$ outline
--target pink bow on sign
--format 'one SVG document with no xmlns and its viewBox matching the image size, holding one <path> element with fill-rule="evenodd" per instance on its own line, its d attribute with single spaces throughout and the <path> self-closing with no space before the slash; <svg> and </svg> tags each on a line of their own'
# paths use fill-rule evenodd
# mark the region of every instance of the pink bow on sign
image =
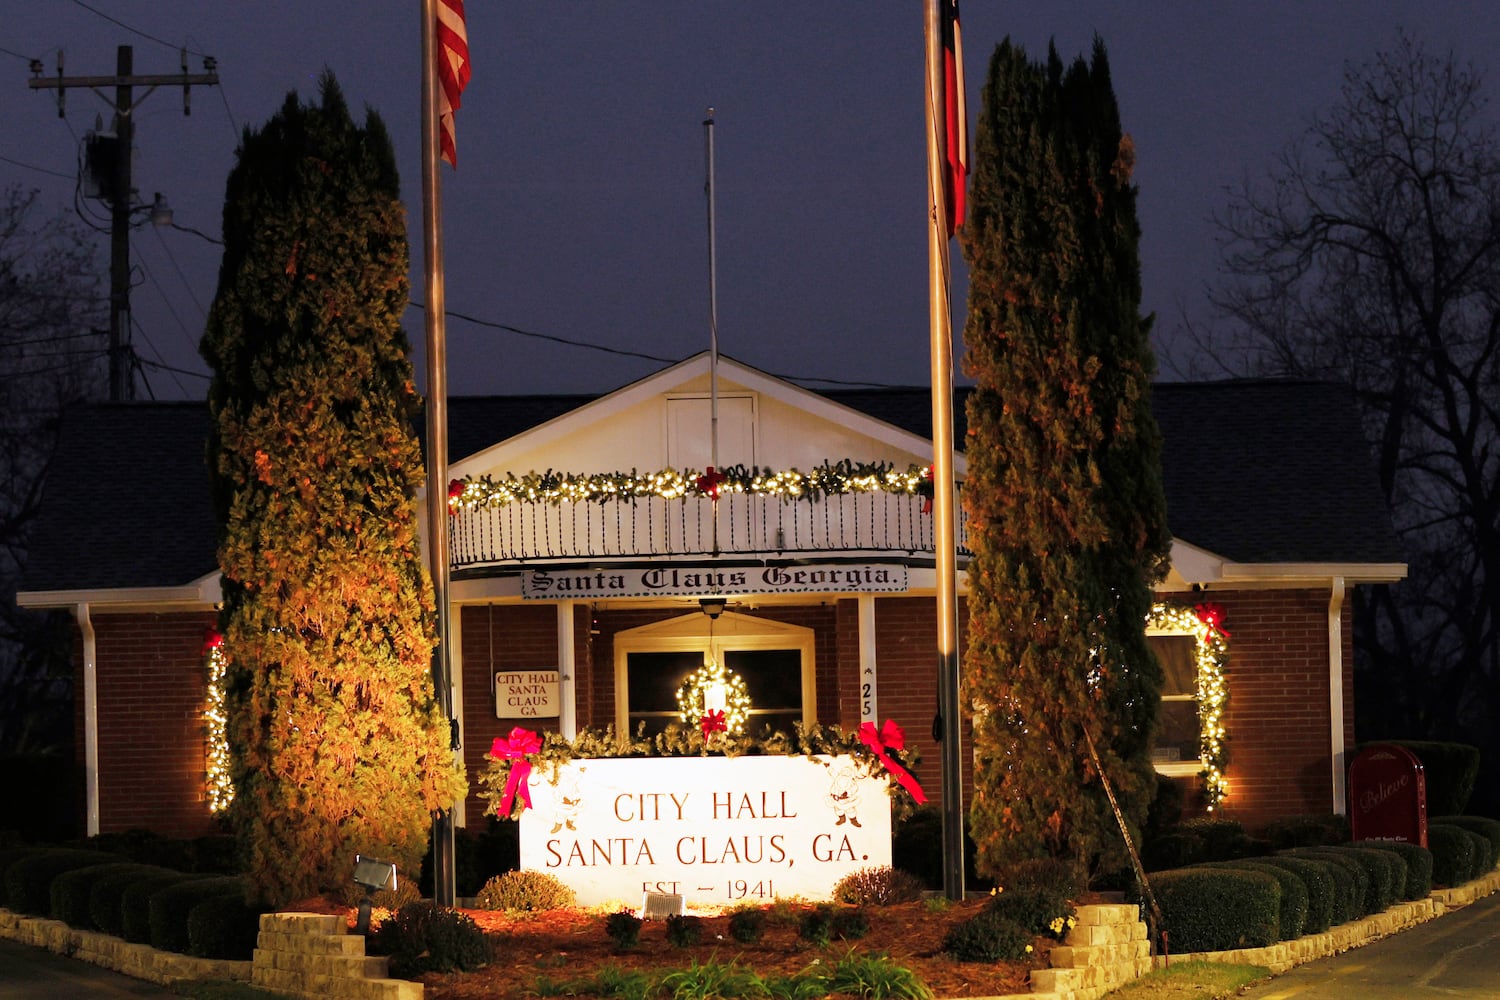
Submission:
<svg viewBox="0 0 1500 1000">
<path fill-rule="evenodd" d="M 518 791 L 524 809 L 532 806 L 527 780 L 532 766 L 525 756 L 541 751 L 542 741 L 537 733 L 520 727 L 512 728 L 508 741 L 498 737 L 493 741 L 490 756 L 496 760 L 507 759 L 513 761 L 497 814 L 503 818 L 509 818 Z"/>
<path fill-rule="evenodd" d="M 708 710 L 701 719 L 700 724 L 705 739 L 713 732 L 727 732 L 726 714 L 720 710 Z"/>
<path fill-rule="evenodd" d="M 871 750 L 887 771 L 893 775 L 899 784 L 909 792 L 918 804 L 924 804 L 927 800 L 925 794 L 916 780 L 909 772 L 887 754 L 887 750 L 899 752 L 904 749 L 904 732 L 894 721 L 888 719 L 879 730 L 872 721 L 863 723 L 857 732 L 860 741 Z"/>
</svg>

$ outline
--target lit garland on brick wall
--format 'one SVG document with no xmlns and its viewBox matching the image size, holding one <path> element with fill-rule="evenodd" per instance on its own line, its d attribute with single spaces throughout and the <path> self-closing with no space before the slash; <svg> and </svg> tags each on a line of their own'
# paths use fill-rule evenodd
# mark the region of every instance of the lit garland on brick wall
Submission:
<svg viewBox="0 0 1500 1000">
<path fill-rule="evenodd" d="M 744 680 L 713 660 L 691 673 L 676 693 L 680 719 L 692 729 L 699 728 L 708 710 L 722 711 L 725 730 L 730 735 L 742 734 L 748 721 L 751 704 Z M 722 704 L 715 704 L 718 698 L 722 696 Z M 710 692 L 718 692 L 712 699 Z"/>
<path fill-rule="evenodd" d="M 1192 608 L 1176 605 L 1156 604 L 1148 619 L 1148 627 L 1168 632 L 1193 634 L 1196 639 L 1196 692 L 1200 729 L 1200 757 L 1204 765 L 1203 776 L 1207 811 L 1211 811 L 1227 796 L 1229 789 L 1224 773 L 1228 758 L 1223 718 L 1227 702 L 1228 633 L 1222 626 L 1222 609 L 1212 604 L 1201 604 Z"/>
<path fill-rule="evenodd" d="M 207 670 L 205 720 L 207 726 L 206 797 L 210 811 L 217 816 L 228 808 L 234 797 L 234 789 L 230 776 L 230 763 L 226 729 L 227 719 L 225 704 L 225 678 L 227 663 L 223 650 L 223 636 L 216 631 L 210 631 L 205 638 L 204 647 Z"/>
<path fill-rule="evenodd" d="M 903 471 L 888 463 L 860 463 L 844 460 L 834 464 L 827 463 L 805 474 L 795 469 L 780 471 L 740 466 L 702 471 L 668 469 L 654 473 L 625 472 L 574 474 L 549 471 L 518 476 L 508 472 L 501 480 L 490 476 L 453 480 L 449 488 L 450 510 L 505 506 L 514 503 L 550 504 L 616 501 L 655 497 L 665 499 L 692 498 L 717 499 L 724 492 L 776 496 L 788 501 L 799 499 L 816 500 L 833 495 L 882 493 L 931 496 L 931 467 L 912 465 Z"/>
</svg>

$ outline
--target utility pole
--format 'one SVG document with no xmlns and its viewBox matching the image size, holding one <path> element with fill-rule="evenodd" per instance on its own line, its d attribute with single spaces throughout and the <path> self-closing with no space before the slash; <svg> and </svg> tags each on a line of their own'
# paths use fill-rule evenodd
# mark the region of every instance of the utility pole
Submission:
<svg viewBox="0 0 1500 1000">
<path fill-rule="evenodd" d="M 135 108 L 159 86 L 182 86 L 185 116 L 190 114 L 190 89 L 193 85 L 212 86 L 219 84 L 213 57 L 205 58 L 205 74 L 188 74 L 185 49 L 179 74 L 136 76 L 133 72 L 133 48 L 127 45 L 118 46 L 115 76 L 63 76 L 63 52 L 58 53 L 56 77 L 43 77 L 40 60 L 31 61 L 33 76 L 27 83 L 32 90 L 51 89 L 58 91 L 58 117 L 65 117 L 65 94 L 69 88 L 86 87 L 95 92 L 114 112 L 115 139 L 106 182 L 100 192 L 107 195 L 111 205 L 111 238 L 109 360 L 109 400 L 117 403 L 134 399 L 133 355 L 130 319 L 130 262 L 129 233 L 133 193 L 132 163 Z M 148 88 L 137 100 L 134 87 Z M 106 95 L 105 88 L 114 87 L 113 101 Z"/>
</svg>

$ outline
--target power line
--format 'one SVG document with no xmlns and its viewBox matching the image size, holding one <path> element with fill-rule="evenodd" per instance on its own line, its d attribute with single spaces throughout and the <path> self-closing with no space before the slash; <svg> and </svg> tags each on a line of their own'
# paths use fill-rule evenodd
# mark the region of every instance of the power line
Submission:
<svg viewBox="0 0 1500 1000">
<path fill-rule="evenodd" d="M 208 54 L 188 48 L 184 45 L 175 44 L 137 28 L 106 13 L 80 0 L 72 0 L 76 5 L 134 34 L 162 45 L 174 51 L 184 51 L 200 57 L 207 57 Z"/>
<path fill-rule="evenodd" d="M 30 64 L 34 61 L 33 57 L 29 57 L 4 47 L 0 45 L 0 53 L 12 56 Z"/>
<path fill-rule="evenodd" d="M 0 161 L 17 166 L 68 180 L 74 180 L 74 175 L 69 174 L 17 160 L 6 156 L 0 155 Z"/>
<path fill-rule="evenodd" d="M 515 334 L 520 336 L 587 350 L 669 364 L 676 364 L 681 358 L 672 358 L 526 330 L 517 327 L 472 316 L 451 309 L 446 311 L 447 316 L 485 327 Z M 802 376 L 772 372 L 767 372 L 775 377 L 794 382 L 811 382 L 857 388 L 885 389 L 899 387 L 888 383 L 868 381 L 855 381 L 814 376 Z M 426 305 L 414 299 L 409 299 L 409 305 L 424 310 Z"/>
<path fill-rule="evenodd" d="M 137 362 L 146 367 L 174 373 L 200 379 L 207 381 L 212 379 L 212 375 L 185 369 L 137 357 Z"/>
</svg>

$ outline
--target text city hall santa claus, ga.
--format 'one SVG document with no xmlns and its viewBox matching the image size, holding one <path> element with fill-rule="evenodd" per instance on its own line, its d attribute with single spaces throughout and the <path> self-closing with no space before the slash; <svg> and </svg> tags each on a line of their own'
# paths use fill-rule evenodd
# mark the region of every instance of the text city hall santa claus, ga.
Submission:
<svg viewBox="0 0 1500 1000">
<path fill-rule="evenodd" d="M 758 834 L 741 832 L 728 835 L 688 835 L 676 837 L 668 852 L 645 837 L 615 836 L 573 839 L 548 838 L 545 847 L 547 868 L 558 868 L 621 865 L 654 865 L 660 861 L 682 865 L 747 864 L 795 864 L 783 833 Z M 798 814 L 789 808 L 786 791 L 749 793 L 710 792 L 710 818 L 742 824 L 746 821 L 796 819 Z M 613 802 L 614 819 L 623 823 L 657 820 L 685 820 L 695 797 L 692 792 L 672 793 L 621 793 Z M 813 835 L 807 856 L 814 862 L 860 861 L 860 857 L 847 835 L 823 832 Z"/>
</svg>

